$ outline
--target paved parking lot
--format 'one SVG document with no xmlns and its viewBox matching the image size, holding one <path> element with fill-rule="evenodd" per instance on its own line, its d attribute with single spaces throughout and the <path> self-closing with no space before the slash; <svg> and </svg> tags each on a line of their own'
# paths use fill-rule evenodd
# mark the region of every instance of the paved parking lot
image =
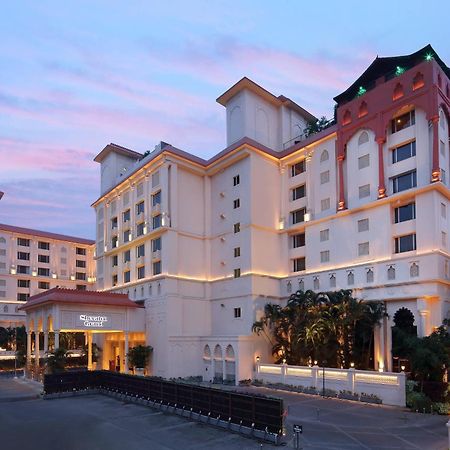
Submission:
<svg viewBox="0 0 450 450">
<path fill-rule="evenodd" d="M 204 425 L 138 405 L 126 403 L 101 395 L 82 396 L 49 400 L 37 398 L 40 388 L 37 384 L 29 384 L 21 380 L 0 380 L 0 442 L 9 450 L 45 449 L 50 450 L 114 450 L 118 449 L 137 450 L 148 449 L 152 450 L 237 449 L 242 450 L 273 449 L 277 447 L 258 442 Z M 304 433 L 300 444 L 303 449 L 400 449 L 442 450 L 447 449 L 446 417 L 410 413 L 394 408 L 364 405 L 356 403 L 268 390 L 264 388 L 245 388 L 255 392 L 283 397 L 288 408 L 287 430 L 291 431 L 293 423 L 303 424 Z M 287 448 L 293 448 L 290 431 L 287 438 Z"/>
</svg>

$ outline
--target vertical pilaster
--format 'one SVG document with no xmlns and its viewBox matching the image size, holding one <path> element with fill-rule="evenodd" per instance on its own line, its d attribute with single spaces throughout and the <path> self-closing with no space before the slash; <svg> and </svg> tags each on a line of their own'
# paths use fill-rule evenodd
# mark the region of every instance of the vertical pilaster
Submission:
<svg viewBox="0 0 450 450">
<path fill-rule="evenodd" d="M 125 346 L 124 350 L 125 358 L 124 367 L 125 373 L 128 373 L 129 368 L 128 367 L 128 355 L 127 357 L 129 350 L 129 335 L 128 331 L 125 331 L 124 334 Z"/>
<path fill-rule="evenodd" d="M 32 332 L 29 330 L 27 330 L 27 353 L 26 358 L 27 367 L 29 367 L 31 363 L 31 354 L 32 336 Z"/>
<path fill-rule="evenodd" d="M 54 351 L 58 350 L 59 348 L 59 330 L 55 331 L 54 332 Z"/>
<path fill-rule="evenodd" d="M 35 347 L 34 351 L 35 355 L 35 364 L 36 368 L 39 368 L 40 351 L 39 342 L 39 338 L 40 334 L 38 330 L 36 330 L 35 333 Z"/>
<path fill-rule="evenodd" d="M 439 134 L 438 130 L 439 122 L 439 117 L 438 115 L 431 118 L 433 132 L 432 149 L 432 167 L 431 182 L 435 182 L 440 181 L 441 178 L 439 160 Z"/>
<path fill-rule="evenodd" d="M 344 153 L 340 155 L 339 154 L 337 158 L 338 164 L 338 171 L 339 185 L 338 183 L 339 191 L 339 195 L 338 210 L 343 210 L 346 208 L 345 203 L 344 182 L 344 173 L 343 164 L 345 157 Z"/>
<path fill-rule="evenodd" d="M 48 331 L 44 331 L 44 353 L 47 353 L 49 349 L 48 348 L 48 342 L 49 340 L 48 341 L 49 334 L 48 336 Z"/>
<path fill-rule="evenodd" d="M 380 199 L 386 197 L 385 177 L 384 168 L 384 156 L 383 147 L 385 142 L 385 138 L 378 138 L 376 139 L 378 146 L 378 174 L 379 178 L 378 183 L 378 198 Z"/>
<path fill-rule="evenodd" d="M 90 332 L 86 332 L 87 338 L 88 357 L 88 370 L 92 370 L 93 367 L 92 362 L 92 333 Z"/>
</svg>

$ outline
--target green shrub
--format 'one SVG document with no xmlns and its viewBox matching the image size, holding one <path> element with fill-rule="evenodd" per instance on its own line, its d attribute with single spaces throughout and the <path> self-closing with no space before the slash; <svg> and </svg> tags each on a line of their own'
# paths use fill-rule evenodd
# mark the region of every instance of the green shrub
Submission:
<svg viewBox="0 0 450 450">
<path fill-rule="evenodd" d="M 446 415 L 450 414 L 450 404 L 446 403 L 436 402 L 432 404 L 432 411 L 440 415 Z"/>
<path fill-rule="evenodd" d="M 413 391 L 407 395 L 407 406 L 413 410 L 413 411 L 417 411 L 421 412 L 426 411 L 431 412 L 431 406 L 432 402 L 424 393 L 420 392 Z"/>
</svg>

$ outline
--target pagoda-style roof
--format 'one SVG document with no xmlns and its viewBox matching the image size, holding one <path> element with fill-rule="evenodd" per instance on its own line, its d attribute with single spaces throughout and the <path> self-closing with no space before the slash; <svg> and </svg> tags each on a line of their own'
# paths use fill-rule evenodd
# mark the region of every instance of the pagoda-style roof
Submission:
<svg viewBox="0 0 450 450">
<path fill-rule="evenodd" d="M 428 45 L 412 54 L 408 55 L 389 57 L 377 57 L 357 80 L 345 91 L 333 98 L 339 105 L 345 103 L 354 99 L 358 94 L 361 88 L 368 91 L 374 87 L 376 82 L 379 78 L 384 76 L 387 81 L 395 75 L 397 70 L 407 70 L 421 63 L 426 60 L 434 59 L 450 79 L 450 69 L 439 57 L 431 45 Z"/>
</svg>

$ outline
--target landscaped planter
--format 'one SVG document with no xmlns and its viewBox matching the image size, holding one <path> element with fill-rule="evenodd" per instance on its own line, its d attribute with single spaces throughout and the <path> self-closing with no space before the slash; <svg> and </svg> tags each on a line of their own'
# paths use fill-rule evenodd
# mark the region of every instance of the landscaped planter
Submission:
<svg viewBox="0 0 450 450">
<path fill-rule="evenodd" d="M 382 404 L 382 400 L 378 397 L 374 395 L 368 395 L 363 393 L 360 397 L 360 401 L 363 402 L 375 404 Z"/>
<path fill-rule="evenodd" d="M 338 393 L 338 398 L 348 400 L 359 401 L 359 396 L 357 393 L 353 393 L 349 391 L 342 391 Z"/>
</svg>

